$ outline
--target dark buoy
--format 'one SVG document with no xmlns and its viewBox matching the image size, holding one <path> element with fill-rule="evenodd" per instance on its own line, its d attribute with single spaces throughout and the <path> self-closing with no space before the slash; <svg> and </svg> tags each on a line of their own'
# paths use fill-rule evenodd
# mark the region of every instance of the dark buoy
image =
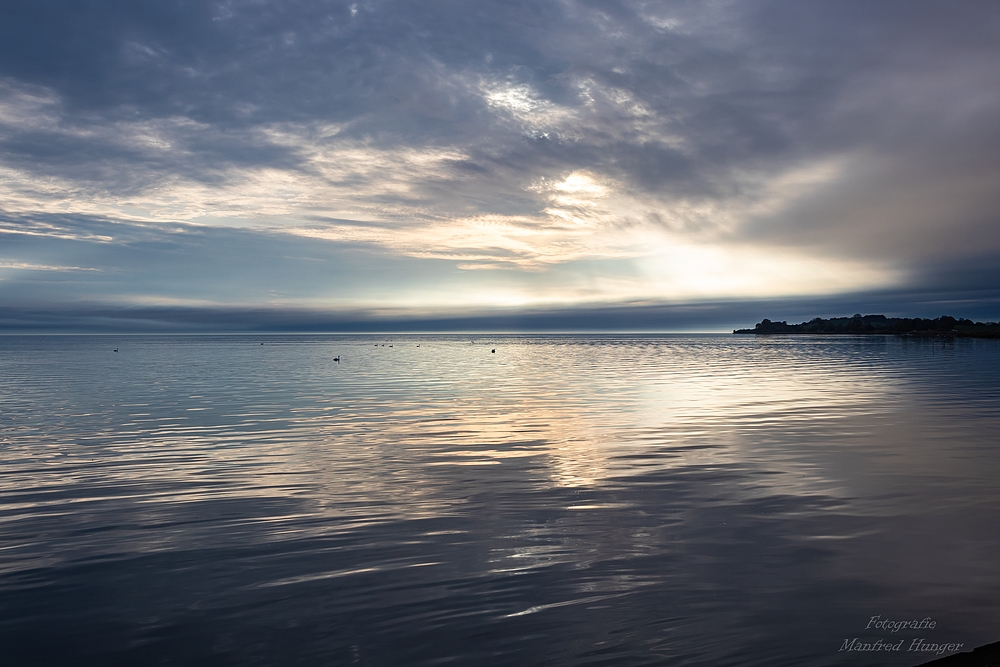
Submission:
<svg viewBox="0 0 1000 667">
<path fill-rule="evenodd" d="M 338 362 L 340 361 L 340 357 L 338 355 L 336 358 L 335 356 L 333 360 L 336 362 Z"/>
<path fill-rule="evenodd" d="M 491 349 L 491 353 L 495 353 L 495 349 Z"/>
<path fill-rule="evenodd" d="M 118 348 L 115 348 L 114 351 L 116 353 L 118 353 Z"/>
</svg>

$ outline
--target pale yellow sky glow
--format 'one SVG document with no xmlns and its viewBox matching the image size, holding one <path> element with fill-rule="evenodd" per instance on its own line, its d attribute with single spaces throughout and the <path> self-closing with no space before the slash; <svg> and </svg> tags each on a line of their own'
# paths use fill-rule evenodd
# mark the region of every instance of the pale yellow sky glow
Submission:
<svg viewBox="0 0 1000 667">
<path fill-rule="evenodd" d="M 322 242 L 332 247 L 363 247 L 386 256 L 449 264 L 459 271 L 453 279 L 405 281 L 391 289 L 346 290 L 319 286 L 305 294 L 275 289 L 268 300 L 304 306 L 415 309 L 506 308 L 817 296 L 898 287 L 910 277 L 905 263 L 845 252 L 820 243 L 785 243 L 748 232 L 762 221 L 793 218 L 805 203 L 831 197 L 853 175 L 873 163 L 864 151 L 823 152 L 766 169 L 738 163 L 697 187 L 668 189 L 644 186 L 624 172 L 561 165 L 524 171 L 500 165 L 487 174 L 478 165 L 499 150 L 494 144 L 440 141 L 408 146 L 357 135 L 350 122 L 273 122 L 256 124 L 243 131 L 240 140 L 287 157 L 248 164 L 200 162 L 197 138 L 213 129 L 207 124 L 179 115 L 150 118 L 122 118 L 98 124 L 65 122 L 65 102 L 55 90 L 6 80 L 0 100 L 0 124 L 46 134 L 64 142 L 96 141 L 164 168 L 132 174 L 96 160 L 89 169 L 41 174 L 31 167 L 0 161 L 0 202 L 7 213 L 24 216 L 82 215 L 170 229 L 238 228 Z M 561 142 L 559 146 L 655 146 L 683 157 L 695 149 L 680 125 L 629 89 L 572 69 L 558 76 L 570 96 L 557 102 L 540 87 L 509 73 L 490 77 L 477 70 L 438 68 L 436 88 L 406 102 L 425 106 L 430 115 L 446 115 L 447 95 L 470 94 L 490 112 L 489 126 L 516 141 Z M 118 238 L 41 221 L 27 228 L 0 221 L 0 232 L 117 244 Z M 125 297 L 136 303 L 204 303 L 205 296 L 139 293 Z M 70 263 L 10 258 L 3 267 L 78 266 Z M 656 29 L 673 30 L 677 23 L 656 19 Z M 187 161 L 199 163 L 200 171 L 172 167 Z"/>
<path fill-rule="evenodd" d="M 177 223 L 262 228 L 307 238 L 366 244 L 400 256 L 455 261 L 459 269 L 552 272 L 571 262 L 591 262 L 588 277 L 505 286 L 502 271 L 487 289 L 481 283 L 467 290 L 461 283 L 413 292 L 404 289 L 380 305 L 401 307 L 479 306 L 486 307 L 543 306 L 642 300 L 674 300 L 826 294 L 899 284 L 904 275 L 890 267 L 731 240 L 729 236 L 750 215 L 772 214 L 837 179 L 846 160 L 824 161 L 783 173 L 764 184 L 756 198 L 714 199 L 674 199 L 650 196 L 613 179 L 582 170 L 522 183 L 521 196 L 536 204 L 536 214 L 479 214 L 467 216 L 443 208 L 422 190 L 428 181 L 448 179 L 448 166 L 469 157 L 458 149 L 387 149 L 351 140 L 339 140 L 337 126 L 268 128 L 261 134 L 272 144 L 294 148 L 305 161 L 298 169 L 231 169 L 219 185 L 178 178 L 167 179 L 127 194 L 89 189 L 87 185 L 53 178 L 45 180 L 8 168 L 0 174 L 0 195 L 8 211 L 60 213 L 71 212 L 150 223 Z M 116 127 L 122 142 L 142 145 L 144 150 L 170 152 L 170 143 L 151 125 Z M 527 92 L 511 89 L 487 94 L 488 99 L 520 113 L 534 112 Z M 632 269 L 623 273 L 620 263 L 602 270 L 600 261 L 624 260 Z M 349 305 L 354 299 L 341 296 L 328 305 Z"/>
</svg>

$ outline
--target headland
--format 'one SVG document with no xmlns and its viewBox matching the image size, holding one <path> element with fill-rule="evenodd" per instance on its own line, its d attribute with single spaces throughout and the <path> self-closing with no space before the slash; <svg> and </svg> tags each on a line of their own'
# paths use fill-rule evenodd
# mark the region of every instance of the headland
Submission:
<svg viewBox="0 0 1000 667">
<path fill-rule="evenodd" d="M 832 318 L 828 319 L 818 318 L 798 324 L 789 324 L 785 321 L 775 322 L 765 318 L 752 329 L 736 329 L 733 334 L 754 334 L 763 335 L 786 334 L 831 334 L 876 335 L 941 336 L 974 337 L 979 338 L 1000 338 L 1000 322 L 975 322 L 968 319 L 943 316 L 932 319 L 887 317 L 883 315 L 866 315 L 856 314 L 851 317 Z"/>
</svg>

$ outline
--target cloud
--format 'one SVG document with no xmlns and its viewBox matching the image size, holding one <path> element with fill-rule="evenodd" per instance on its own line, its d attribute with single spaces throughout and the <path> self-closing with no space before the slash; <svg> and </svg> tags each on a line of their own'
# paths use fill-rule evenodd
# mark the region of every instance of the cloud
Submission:
<svg viewBox="0 0 1000 667">
<path fill-rule="evenodd" d="M 56 271 L 60 272 L 69 271 L 100 271 L 100 269 L 92 267 L 64 266 L 59 266 L 13 261 L 4 261 L 0 260 L 0 273 L 5 269 L 16 270 L 41 271 Z"/>
<path fill-rule="evenodd" d="M 283 243 L 319 242 L 331 258 L 360 249 L 413 271 L 411 284 L 436 287 L 417 302 L 471 300 L 479 288 L 485 303 L 541 303 L 816 294 L 923 284 L 975 261 L 988 264 L 1000 249 L 997 179 L 1000 175 L 998 10 L 984 3 L 957 3 L 946 12 L 928 3 L 648 2 L 617 0 L 458 3 L 272 1 L 260 2 L 15 3 L 0 30 L 0 209 L 7 214 L 0 231 L 90 244 L 152 225 L 210 242 L 209 228 L 246 227 L 250 238 L 284 238 Z M 159 282 L 191 297 L 164 259 Z M 51 266 L 92 266 L 68 256 Z M 290 289 L 295 298 L 313 299 L 316 291 Z M 118 221 L 99 232 L 87 220 Z M 437 263 L 455 270 L 446 278 Z"/>
</svg>

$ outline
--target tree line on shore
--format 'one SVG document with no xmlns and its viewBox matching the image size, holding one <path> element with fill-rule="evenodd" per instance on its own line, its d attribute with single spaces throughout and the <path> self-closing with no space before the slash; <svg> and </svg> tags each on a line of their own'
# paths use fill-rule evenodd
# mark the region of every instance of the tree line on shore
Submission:
<svg viewBox="0 0 1000 667">
<path fill-rule="evenodd" d="M 881 315 L 866 315 L 856 314 L 850 317 L 824 319 L 817 317 L 812 320 L 798 324 L 789 324 L 785 321 L 775 322 L 765 318 L 752 329 L 735 329 L 733 334 L 886 334 L 909 335 L 947 335 L 969 337 L 1000 338 L 1000 322 L 975 322 L 968 319 L 943 316 L 934 319 L 914 318 L 892 318 Z"/>
</svg>

